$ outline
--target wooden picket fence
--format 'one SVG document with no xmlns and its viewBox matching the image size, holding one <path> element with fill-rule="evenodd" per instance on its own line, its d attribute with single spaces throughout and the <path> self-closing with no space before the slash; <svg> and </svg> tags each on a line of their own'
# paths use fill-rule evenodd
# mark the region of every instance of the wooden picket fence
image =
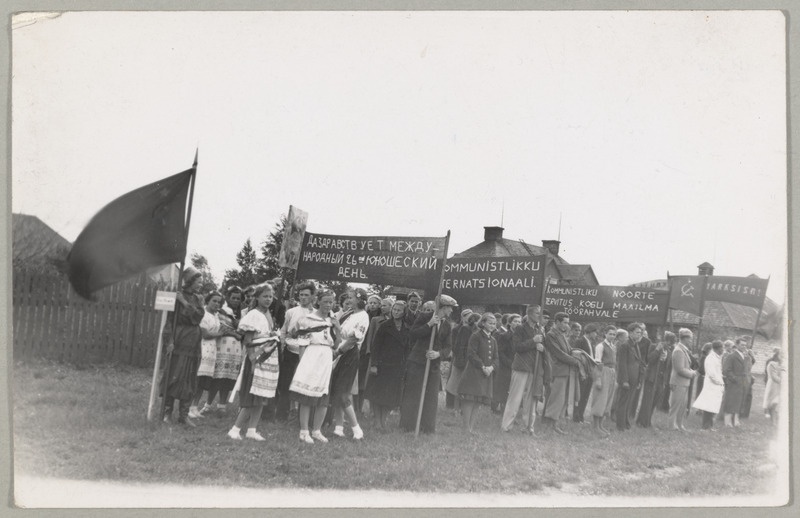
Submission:
<svg viewBox="0 0 800 518">
<path fill-rule="evenodd" d="M 13 351 L 15 359 L 45 358 L 72 363 L 96 363 L 115 362 L 139 366 L 153 365 L 160 324 L 160 312 L 153 309 L 157 285 L 144 276 L 114 285 L 97 292 L 97 301 L 87 301 L 76 294 L 65 277 L 46 273 L 15 270 L 13 277 Z"/>
</svg>

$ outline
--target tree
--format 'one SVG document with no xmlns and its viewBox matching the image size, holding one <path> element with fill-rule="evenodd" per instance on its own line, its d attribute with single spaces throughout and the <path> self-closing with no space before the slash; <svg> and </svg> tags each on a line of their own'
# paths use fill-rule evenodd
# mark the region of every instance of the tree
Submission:
<svg viewBox="0 0 800 518">
<path fill-rule="evenodd" d="M 223 289 L 234 284 L 242 288 L 258 283 L 259 281 L 256 274 L 257 260 L 256 253 L 252 246 L 249 237 L 242 248 L 237 254 L 236 259 L 239 269 L 226 269 L 223 285 Z"/>
<path fill-rule="evenodd" d="M 266 279 L 274 279 L 282 274 L 278 259 L 280 253 L 288 217 L 283 213 L 273 229 L 262 244 L 260 251 L 262 256 L 257 262 L 255 271 L 258 277 Z"/>
<path fill-rule="evenodd" d="M 203 283 L 202 292 L 207 293 L 210 291 L 217 290 L 217 284 L 211 271 L 207 259 L 201 254 L 195 252 L 190 255 L 191 264 L 200 272 Z"/>
</svg>

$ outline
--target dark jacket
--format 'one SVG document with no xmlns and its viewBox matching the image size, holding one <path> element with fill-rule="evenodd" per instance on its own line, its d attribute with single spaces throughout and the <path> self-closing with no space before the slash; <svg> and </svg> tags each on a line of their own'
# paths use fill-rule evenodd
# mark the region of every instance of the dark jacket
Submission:
<svg viewBox="0 0 800 518">
<path fill-rule="evenodd" d="M 506 370 L 511 370 L 515 354 L 513 347 L 513 331 L 509 329 L 504 332 L 496 334 L 495 337 L 497 344 L 499 360 L 499 367 Z"/>
<path fill-rule="evenodd" d="M 594 358 L 594 347 L 590 343 L 588 338 L 584 334 L 575 340 L 570 344 L 572 348 L 576 348 L 582 350 L 587 353 L 590 357 Z"/>
<path fill-rule="evenodd" d="M 657 380 L 657 375 L 666 371 L 671 353 L 668 349 L 666 357 L 662 362 L 660 359 L 662 352 L 666 346 L 665 344 L 659 344 L 658 346 L 649 348 L 649 352 L 646 360 L 645 381 L 649 383 L 653 383 Z"/>
<path fill-rule="evenodd" d="M 404 320 L 399 331 L 395 326 L 394 321 L 390 319 L 379 324 L 377 330 L 374 335 L 372 343 L 371 362 L 373 366 L 377 366 L 379 374 L 381 367 L 395 366 L 399 366 L 404 364 L 406 357 L 406 351 L 409 339 L 409 329 Z"/>
<path fill-rule="evenodd" d="M 452 354 L 452 361 L 454 366 L 460 369 L 465 368 L 467 363 L 467 356 L 466 358 L 468 344 L 471 336 L 475 330 L 472 326 L 466 325 L 460 325 L 453 337 Z"/>
<path fill-rule="evenodd" d="M 616 366 L 617 382 L 621 385 L 626 382 L 632 387 L 636 387 L 643 377 L 645 369 L 645 365 L 640 356 L 639 349 L 630 339 L 619 346 L 617 352 L 617 368 Z"/>
<path fill-rule="evenodd" d="M 426 355 L 430 342 L 432 328 L 427 325 L 434 315 L 433 311 L 426 313 L 420 313 L 409 333 L 412 344 L 411 350 L 407 361 L 423 365 L 427 363 Z M 446 357 L 449 353 L 452 347 L 452 341 L 451 324 L 448 319 L 442 319 L 439 325 L 439 329 L 435 336 L 433 350 L 438 351 L 441 357 Z M 432 371 L 438 371 L 440 364 L 440 358 L 430 361 L 430 367 Z"/>
<path fill-rule="evenodd" d="M 551 361 L 551 378 L 569 376 L 570 367 L 577 367 L 579 363 L 577 359 L 571 356 L 570 347 L 564 334 L 554 327 L 545 335 L 544 344 Z"/>
<path fill-rule="evenodd" d="M 481 368 L 492 366 L 496 370 L 499 364 L 498 360 L 496 339 L 492 336 L 488 336 L 480 329 L 470 336 L 467 351 L 467 365 L 458 388 L 458 393 L 492 398 L 492 375 L 486 377 Z"/>
</svg>

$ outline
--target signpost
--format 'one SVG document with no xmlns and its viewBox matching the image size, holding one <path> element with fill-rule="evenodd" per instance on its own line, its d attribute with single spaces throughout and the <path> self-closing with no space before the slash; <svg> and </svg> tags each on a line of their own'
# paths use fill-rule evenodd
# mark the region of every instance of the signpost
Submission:
<svg viewBox="0 0 800 518">
<path fill-rule="evenodd" d="M 157 389 L 159 380 L 158 379 L 162 355 L 163 337 L 163 332 L 166 325 L 167 313 L 175 309 L 177 292 L 159 291 L 156 292 L 154 308 L 162 312 L 157 345 L 155 363 L 147 414 L 147 420 L 152 422 L 156 409 Z"/>
</svg>

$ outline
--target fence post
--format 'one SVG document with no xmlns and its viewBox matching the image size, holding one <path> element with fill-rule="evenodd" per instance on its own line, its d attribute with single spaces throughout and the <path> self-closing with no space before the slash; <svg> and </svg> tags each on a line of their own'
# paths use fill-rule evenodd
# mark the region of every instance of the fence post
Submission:
<svg viewBox="0 0 800 518">
<path fill-rule="evenodd" d="M 137 326 L 137 321 L 139 310 L 141 295 L 141 290 L 144 283 L 144 273 L 137 278 L 132 296 L 133 300 L 132 304 L 133 308 L 132 307 L 131 331 L 129 336 L 130 348 L 130 352 L 128 360 L 128 364 L 131 365 L 133 361 L 134 352 L 136 339 L 135 340 L 136 335 L 135 331 Z"/>
</svg>

